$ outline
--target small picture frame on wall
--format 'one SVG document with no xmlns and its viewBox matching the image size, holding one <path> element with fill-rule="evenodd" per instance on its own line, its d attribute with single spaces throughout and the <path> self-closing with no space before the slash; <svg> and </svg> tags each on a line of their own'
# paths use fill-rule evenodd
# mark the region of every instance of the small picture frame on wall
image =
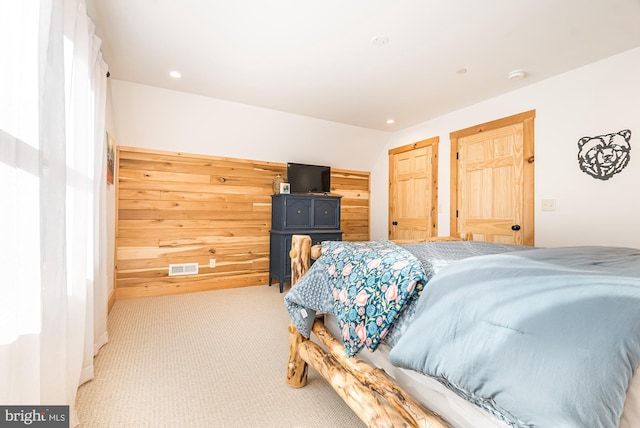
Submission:
<svg viewBox="0 0 640 428">
<path fill-rule="evenodd" d="M 290 184 L 285 182 L 281 183 L 280 184 L 280 194 L 289 194 L 290 192 Z"/>
<path fill-rule="evenodd" d="M 111 185 L 115 184 L 114 183 L 115 169 L 115 142 L 111 134 L 107 132 L 106 135 L 106 159 L 107 163 L 106 167 L 107 171 L 107 183 Z"/>
</svg>

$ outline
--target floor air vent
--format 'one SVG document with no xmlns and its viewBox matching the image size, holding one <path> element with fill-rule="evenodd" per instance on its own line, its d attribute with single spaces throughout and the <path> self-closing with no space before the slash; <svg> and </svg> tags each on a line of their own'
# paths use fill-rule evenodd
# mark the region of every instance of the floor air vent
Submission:
<svg viewBox="0 0 640 428">
<path fill-rule="evenodd" d="M 186 263 L 182 264 L 169 264 L 169 276 L 190 275 L 198 274 L 198 267 L 199 267 L 198 263 Z"/>
</svg>

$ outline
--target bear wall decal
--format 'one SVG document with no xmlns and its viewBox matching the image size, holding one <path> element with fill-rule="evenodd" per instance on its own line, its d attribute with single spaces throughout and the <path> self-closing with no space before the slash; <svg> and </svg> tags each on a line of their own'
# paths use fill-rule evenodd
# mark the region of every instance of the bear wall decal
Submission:
<svg viewBox="0 0 640 428">
<path fill-rule="evenodd" d="M 628 164 L 630 160 L 630 146 L 631 130 L 623 130 L 619 132 L 593 137 L 583 137 L 578 142 L 578 162 L 581 170 L 594 178 L 602 180 L 607 180 L 624 169 Z"/>
</svg>

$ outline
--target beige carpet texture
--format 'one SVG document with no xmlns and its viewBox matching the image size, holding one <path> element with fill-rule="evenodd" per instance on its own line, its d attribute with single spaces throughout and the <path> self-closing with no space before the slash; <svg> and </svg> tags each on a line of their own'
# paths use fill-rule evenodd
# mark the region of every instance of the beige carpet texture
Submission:
<svg viewBox="0 0 640 428">
<path fill-rule="evenodd" d="M 260 286 L 168 296 L 116 301 L 108 321 L 109 343 L 102 348 L 95 359 L 95 378 L 79 388 L 76 404 L 82 427 L 279 427 L 313 428 L 318 427 L 361 427 L 365 426 L 318 373 L 310 368 L 307 387 L 292 389 L 285 382 L 289 347 L 287 326 L 289 319 L 283 303 L 284 294 L 278 293 L 278 287 Z"/>
</svg>

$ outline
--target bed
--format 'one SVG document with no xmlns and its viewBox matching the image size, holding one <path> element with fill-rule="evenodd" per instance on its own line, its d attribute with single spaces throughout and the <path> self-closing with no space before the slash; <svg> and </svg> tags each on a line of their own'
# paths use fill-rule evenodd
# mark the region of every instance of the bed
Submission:
<svg viewBox="0 0 640 428">
<path fill-rule="evenodd" d="M 596 247 L 535 248 L 482 242 L 448 240 L 433 242 L 399 244 L 388 241 L 323 243 L 321 256 L 310 266 L 305 263 L 284 301 L 291 318 L 287 383 L 296 388 L 304 385 L 309 364 L 318 371 L 368 426 L 485 427 L 640 427 L 640 376 L 635 375 L 640 359 L 640 250 L 631 248 Z"/>
</svg>

